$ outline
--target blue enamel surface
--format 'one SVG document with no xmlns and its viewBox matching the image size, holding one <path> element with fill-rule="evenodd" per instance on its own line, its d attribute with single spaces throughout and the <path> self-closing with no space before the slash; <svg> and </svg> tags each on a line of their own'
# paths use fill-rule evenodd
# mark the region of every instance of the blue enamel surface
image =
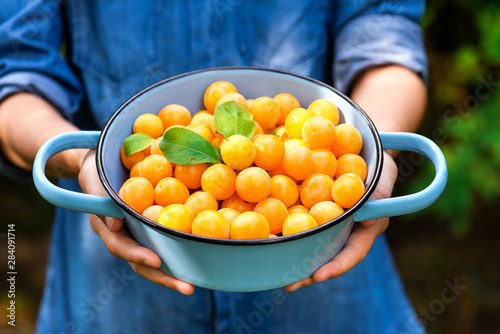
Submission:
<svg viewBox="0 0 500 334">
<path fill-rule="evenodd" d="M 436 144 L 429 139 L 420 135 L 411 133 L 379 133 L 384 149 L 389 149 L 411 151 L 422 154 L 432 162 L 435 168 L 435 177 L 431 184 L 426 188 L 418 193 L 402 196 L 370 201 L 364 204 L 362 208 L 355 213 L 354 218 L 357 221 L 361 221 L 385 217 L 388 217 L 412 213 L 423 209 L 432 204 L 441 194 L 446 186 L 447 178 L 447 167 L 444 155 Z"/>
<path fill-rule="evenodd" d="M 55 185 L 48 180 L 45 174 L 45 167 L 48 160 L 56 154 L 65 150 L 79 148 L 84 148 L 95 149 L 100 135 L 99 131 L 77 132 L 70 132 L 61 134 L 52 138 L 43 145 L 39 150 L 35 159 L 33 167 L 33 177 L 35 185 L 40 194 L 48 201 L 57 206 L 72 210 L 119 218 L 124 218 L 123 213 L 117 204 L 111 198 L 80 193 L 66 190 Z"/>
<path fill-rule="evenodd" d="M 353 222 L 352 217 L 322 232 L 288 242 L 247 246 L 207 243 L 177 237 L 156 230 L 140 222 L 130 215 L 126 215 L 127 228 L 140 244 L 147 245 L 163 259 L 162 270 L 180 279 L 198 286 L 223 291 L 254 291 L 265 290 L 284 286 L 293 283 L 310 276 L 319 267 L 333 258 L 342 248 L 350 234 Z"/>
</svg>

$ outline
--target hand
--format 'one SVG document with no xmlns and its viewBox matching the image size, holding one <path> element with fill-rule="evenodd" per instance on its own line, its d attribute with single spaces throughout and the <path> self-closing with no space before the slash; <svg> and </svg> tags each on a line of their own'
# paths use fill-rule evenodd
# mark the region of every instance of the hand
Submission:
<svg viewBox="0 0 500 334">
<path fill-rule="evenodd" d="M 321 282 L 331 278 L 335 278 L 347 272 L 364 259 L 372 246 L 374 241 L 381 233 L 385 231 L 389 223 L 389 218 L 381 218 L 358 223 L 354 226 L 353 231 L 342 250 L 329 262 L 318 269 L 312 276 L 295 283 L 286 286 L 285 290 L 290 292 L 317 282 Z M 386 152 L 384 152 L 384 163 L 380 179 L 376 189 L 370 198 L 372 200 L 390 197 L 397 177 L 397 167 L 391 156 Z"/>
<path fill-rule="evenodd" d="M 159 256 L 148 248 L 143 247 L 130 237 L 124 226 L 123 220 L 110 217 L 106 217 L 94 215 L 90 215 L 90 224 L 93 231 L 100 236 L 111 254 L 118 258 L 125 259 L 136 273 L 145 278 L 153 282 L 176 290 L 185 295 L 191 295 L 194 291 L 194 286 L 185 282 L 179 280 L 167 274 L 160 270 L 161 260 Z M 91 150 L 84 158 L 78 178 L 79 184 L 85 193 L 103 196 L 108 196 L 102 185 L 97 173 L 95 162 L 95 151 Z"/>
</svg>

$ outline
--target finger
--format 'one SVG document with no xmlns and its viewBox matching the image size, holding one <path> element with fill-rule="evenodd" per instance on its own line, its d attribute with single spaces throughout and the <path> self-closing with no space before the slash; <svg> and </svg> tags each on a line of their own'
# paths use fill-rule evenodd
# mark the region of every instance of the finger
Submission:
<svg viewBox="0 0 500 334">
<path fill-rule="evenodd" d="M 372 220 L 368 220 L 360 222 L 358 222 L 364 226 L 368 227 L 374 225 L 376 223 L 377 219 L 370 219 Z"/>
<path fill-rule="evenodd" d="M 94 232 L 100 236 L 108 249 L 114 256 L 127 260 L 127 261 L 152 267 L 157 269 L 161 264 L 161 260 L 159 256 L 151 250 L 142 246 L 132 239 L 126 231 L 122 229 L 117 232 L 110 231 L 104 222 L 94 215 L 91 219 L 91 226 Z"/>
<path fill-rule="evenodd" d="M 107 217 L 100 215 L 94 215 L 96 216 L 102 221 L 103 221 L 108 228 L 111 232 L 117 232 L 123 227 L 124 223 L 125 222 L 121 219 L 111 217 Z M 97 234 L 96 230 L 94 232 Z M 92 223 L 92 217 L 90 220 L 91 220 Z"/>
<path fill-rule="evenodd" d="M 315 282 L 319 282 L 342 275 L 351 269 L 365 258 L 377 236 L 381 234 L 388 226 L 388 218 L 382 219 L 373 219 L 361 222 L 353 232 L 342 250 L 328 263 L 321 267 L 310 277 L 285 287 L 285 291 L 294 291 L 300 288 L 311 284 Z M 391 196 L 394 184 L 397 177 L 397 167 L 393 159 L 388 153 L 384 152 L 385 158 L 381 177 L 374 192 L 370 198 L 372 200 L 387 198 Z"/>
<path fill-rule="evenodd" d="M 194 286 L 176 279 L 160 270 L 161 260 L 159 256 L 149 249 L 143 247 L 130 237 L 127 231 L 122 228 L 124 223 L 123 220 L 109 217 L 90 215 L 90 222 L 92 230 L 101 237 L 109 252 L 115 256 L 124 259 L 129 262 L 134 271 L 143 277 L 154 282 L 176 290 L 186 295 L 191 295 L 194 291 Z M 82 171 L 79 175 L 79 181 L 83 191 L 91 194 L 103 196 L 108 196 L 99 179 L 95 166 L 94 152 L 90 152 L 82 167 Z"/>
<path fill-rule="evenodd" d="M 374 200 L 387 198 L 391 197 L 392 193 L 397 177 L 397 167 L 394 161 L 390 155 L 386 152 L 384 152 L 384 157 L 385 159 L 382 171 L 381 177 L 374 192 L 370 197 L 370 200 Z M 360 222 L 363 226 L 370 226 L 374 225 L 377 221 L 378 220 L 374 219 L 369 220 Z"/>
<path fill-rule="evenodd" d="M 298 282 L 285 286 L 284 289 L 289 292 L 292 292 L 298 289 L 312 284 L 316 282 L 314 280 L 312 277 L 308 277 Z"/>
<path fill-rule="evenodd" d="M 348 271 L 357 264 L 362 261 L 367 254 L 377 236 L 385 230 L 386 226 L 384 227 L 384 221 L 389 219 L 381 219 L 380 228 L 373 228 L 367 231 L 362 230 L 368 228 L 360 226 L 354 230 L 350 238 L 341 252 L 338 253 L 334 259 L 317 270 L 312 276 L 295 283 L 289 285 L 285 287 L 286 291 L 291 292 L 303 287 L 310 285 L 316 282 L 320 282 L 330 278 L 338 277 Z M 332 262 L 337 262 L 332 266 L 340 268 L 339 270 L 331 272 Z M 345 251 L 347 248 L 347 255 L 345 255 Z M 322 272 L 326 270 L 326 274 Z"/>
<path fill-rule="evenodd" d="M 389 154 L 385 153 L 384 156 L 384 163 L 382 167 L 382 172 L 376 188 L 373 193 L 370 197 L 370 200 L 373 200 L 391 197 L 395 182 L 396 182 L 398 173 L 397 165 Z"/>
<path fill-rule="evenodd" d="M 102 196 L 108 196 L 102 184 L 98 175 L 96 166 L 95 161 L 95 150 L 90 150 L 87 155 L 82 164 L 80 172 L 78 176 L 78 181 L 84 193 Z"/>
<path fill-rule="evenodd" d="M 315 282 L 320 282 L 329 279 L 337 277 L 345 273 L 351 269 L 365 258 L 373 244 L 377 236 L 381 234 L 388 226 L 388 218 L 378 219 L 376 224 L 369 226 L 358 225 L 358 228 L 353 231 L 345 246 L 332 260 L 318 269 L 312 276 Z"/>
<path fill-rule="evenodd" d="M 121 230 L 124 224 L 124 221 L 121 219 L 119 219 L 111 217 L 107 217 L 106 216 L 105 223 L 108 228 L 110 232 L 117 232 Z"/>
<path fill-rule="evenodd" d="M 134 263 L 129 263 L 133 270 L 139 275 L 157 284 L 165 286 L 169 288 L 174 289 L 185 295 L 191 295 L 194 291 L 194 287 L 193 285 L 179 280 L 165 273 L 159 269 L 149 267 Z"/>
<path fill-rule="evenodd" d="M 85 193 L 95 195 L 109 197 L 105 190 L 98 176 L 97 171 L 95 165 L 95 152 L 96 151 L 92 150 L 88 152 L 87 156 L 83 162 L 81 171 L 78 177 L 79 183 L 82 189 Z M 120 230 L 123 226 L 123 220 L 121 220 L 116 218 L 100 216 L 98 217 L 107 225 L 108 229 L 112 232 L 116 232 Z"/>
</svg>

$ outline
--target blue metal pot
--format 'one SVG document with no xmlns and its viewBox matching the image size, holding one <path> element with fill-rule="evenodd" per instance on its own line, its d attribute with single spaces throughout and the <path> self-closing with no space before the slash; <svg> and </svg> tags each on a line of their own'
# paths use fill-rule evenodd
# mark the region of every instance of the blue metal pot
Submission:
<svg viewBox="0 0 500 334">
<path fill-rule="evenodd" d="M 432 204 L 444 190 L 447 177 L 447 166 L 442 152 L 433 142 L 422 136 L 410 133 L 378 133 L 374 125 L 365 112 L 345 96 L 331 87 L 315 80 L 286 72 L 255 68 L 218 68 L 197 71 L 173 77 L 157 83 L 137 94 L 121 106 L 109 120 L 102 132 L 86 131 L 66 133 L 55 137 L 46 142 L 38 152 L 34 165 L 33 173 L 35 184 L 41 195 L 54 205 L 73 210 L 125 219 L 126 226 L 133 238 L 141 244 L 157 253 L 163 260 L 161 269 L 172 276 L 201 287 L 227 291 L 256 291 L 285 286 L 310 276 L 319 267 L 332 259 L 342 248 L 350 235 L 354 222 L 415 212 Z M 337 105 L 341 112 L 340 122 L 350 123 L 362 133 L 363 147 L 361 154 L 368 166 L 365 194 L 356 205 L 334 220 L 311 230 L 290 236 L 260 240 L 226 240 L 205 238 L 173 230 L 157 224 L 134 211 L 118 197 L 117 192 L 128 175 L 120 160 L 120 148 L 124 140 L 131 132 L 133 122 L 140 115 L 147 112 L 155 113 L 165 105 L 174 103 L 183 105 L 193 112 L 203 109 L 203 92 L 213 81 L 225 80 L 234 84 L 240 93 L 249 98 L 274 95 L 285 92 L 295 95 L 305 107 L 318 98 L 328 99 Z M 422 154 L 434 164 L 436 171 L 435 178 L 427 188 L 415 194 L 387 199 L 367 201 L 376 187 L 380 176 L 383 162 L 383 149 L 409 150 Z M 54 155 L 64 150 L 74 148 L 97 148 L 97 168 L 101 180 L 110 197 L 102 197 L 68 191 L 52 184 L 44 174 L 45 164 Z"/>
</svg>

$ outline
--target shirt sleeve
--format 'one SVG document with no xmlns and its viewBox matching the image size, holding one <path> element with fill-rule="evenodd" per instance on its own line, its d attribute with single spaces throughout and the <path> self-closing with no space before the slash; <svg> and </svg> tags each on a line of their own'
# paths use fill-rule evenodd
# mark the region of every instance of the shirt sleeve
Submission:
<svg viewBox="0 0 500 334">
<path fill-rule="evenodd" d="M 337 20 L 338 24 L 335 28 L 335 51 L 333 71 L 335 87 L 344 92 L 349 93 L 355 80 L 366 70 L 373 67 L 385 65 L 398 65 L 408 68 L 421 77 L 425 84 L 427 84 L 427 58 L 423 41 L 423 33 L 420 25 L 420 21 L 424 6 L 422 1 L 400 1 L 396 4 L 390 1 L 363 1 L 363 6 L 353 7 L 339 11 L 339 15 L 343 15 L 344 20 Z"/>
<path fill-rule="evenodd" d="M 6 97 L 21 91 L 37 94 L 51 103 L 67 118 L 77 111 L 82 98 L 82 89 L 81 84 L 69 65 L 60 53 L 64 35 L 62 19 L 64 7 L 58 2 L 47 0 L 34 0 L 26 1 L 8 0 L 2 3 L 2 9 L 0 13 L 0 101 Z"/>
<path fill-rule="evenodd" d="M 60 52 L 63 41 L 63 16 L 64 6 L 57 2 L 46 0 L 31 0 L 27 1 L 3 0 L 0 12 L 0 102 L 7 97 L 20 92 L 29 92 L 44 98 L 58 109 L 64 117 L 69 118 L 78 110 L 82 97 L 82 88 L 79 81 Z M 30 173 L 16 167 L 2 155 L 0 150 L 0 172 L 15 178 L 26 178 Z"/>
</svg>

